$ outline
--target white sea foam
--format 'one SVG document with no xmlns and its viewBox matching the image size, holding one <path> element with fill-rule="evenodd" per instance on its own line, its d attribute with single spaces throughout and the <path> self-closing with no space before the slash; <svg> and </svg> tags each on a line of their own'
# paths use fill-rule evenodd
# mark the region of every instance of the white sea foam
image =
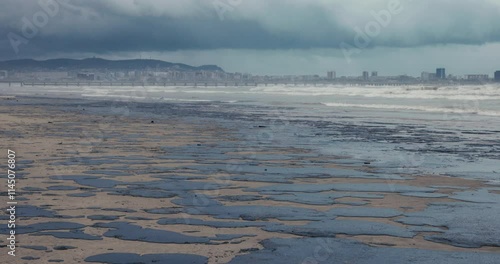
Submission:
<svg viewBox="0 0 500 264">
<path fill-rule="evenodd" d="M 212 102 L 212 100 L 198 99 L 186 99 L 170 98 L 161 98 L 162 100 L 167 101 L 185 102 Z"/>
<path fill-rule="evenodd" d="M 400 105 L 373 104 L 360 104 L 338 103 L 322 103 L 323 105 L 331 107 L 350 108 L 382 109 L 390 110 L 417 111 L 434 112 L 438 113 L 459 114 L 481 115 L 488 116 L 500 116 L 500 112 L 496 111 L 486 111 L 473 108 L 443 107 L 418 106 Z"/>
<path fill-rule="evenodd" d="M 342 86 L 324 86 L 320 87 L 308 86 L 290 86 L 276 85 L 278 86 L 258 87 L 250 89 L 250 92 L 268 94 L 282 94 L 300 96 L 348 96 L 388 98 L 421 99 L 437 99 L 460 100 L 491 100 L 500 99 L 500 86 L 496 85 L 468 86 L 379 86 L 375 87 L 367 86 L 354 86 L 350 87 Z"/>
<path fill-rule="evenodd" d="M 315 86 L 309 85 L 304 86 L 284 85 L 275 85 L 252 87 L 202 87 L 186 86 L 164 87 L 121 86 L 109 87 L 82 86 L 80 87 L 43 87 L 45 91 L 49 90 L 55 93 L 73 91 L 81 92 L 86 95 L 105 95 L 118 94 L 143 97 L 177 93 L 187 94 L 208 95 L 218 94 L 225 95 L 271 95 L 299 97 L 314 97 L 335 96 L 396 99 L 420 99 L 424 100 L 429 99 L 468 101 L 500 100 L 500 85 L 488 84 L 489 85 L 463 86 L 417 86 L 354 86 L 332 85 Z"/>
</svg>

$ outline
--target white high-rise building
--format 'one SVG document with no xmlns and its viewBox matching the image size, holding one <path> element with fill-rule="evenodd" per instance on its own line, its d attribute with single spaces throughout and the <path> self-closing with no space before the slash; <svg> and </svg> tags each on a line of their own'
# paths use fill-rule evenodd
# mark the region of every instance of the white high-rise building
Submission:
<svg viewBox="0 0 500 264">
<path fill-rule="evenodd" d="M 4 70 L 1 70 L 0 73 L 0 79 L 4 79 L 8 77 L 8 72 Z"/>
<path fill-rule="evenodd" d="M 368 80 L 369 78 L 369 72 L 368 71 L 364 71 L 362 75 L 362 76 L 364 80 Z"/>
<path fill-rule="evenodd" d="M 331 80 L 336 79 L 336 72 L 334 71 L 328 71 L 327 74 L 327 79 Z"/>
</svg>

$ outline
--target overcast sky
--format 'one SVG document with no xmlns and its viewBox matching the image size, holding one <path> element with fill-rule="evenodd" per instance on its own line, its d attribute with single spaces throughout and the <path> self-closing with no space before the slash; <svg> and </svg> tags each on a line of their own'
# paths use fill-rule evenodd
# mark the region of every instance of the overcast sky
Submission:
<svg viewBox="0 0 500 264">
<path fill-rule="evenodd" d="M 362 70 L 378 70 L 380 75 L 407 74 L 417 76 L 423 71 L 434 71 L 436 67 L 446 67 L 449 73 L 459 74 L 474 73 L 487 73 L 492 75 L 495 70 L 500 70 L 500 0 L 365 0 L 361 1 L 345 0 L 56 0 L 1 0 L 0 19 L 0 60 L 31 58 L 41 59 L 61 57 L 80 58 L 94 56 L 113 59 L 138 58 L 153 58 L 196 65 L 216 64 L 228 71 L 261 74 L 325 74 L 327 70 L 336 70 L 339 75 L 359 75 Z"/>
</svg>

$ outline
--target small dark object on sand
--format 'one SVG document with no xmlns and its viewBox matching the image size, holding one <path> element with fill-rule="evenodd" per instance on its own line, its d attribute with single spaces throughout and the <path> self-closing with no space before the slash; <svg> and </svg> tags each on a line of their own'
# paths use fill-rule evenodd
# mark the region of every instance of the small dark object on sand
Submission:
<svg viewBox="0 0 500 264">
<path fill-rule="evenodd" d="M 247 249 L 242 249 L 241 248 L 240 253 L 244 253 L 258 251 L 260 250 L 257 248 L 245 248 Z"/>
</svg>

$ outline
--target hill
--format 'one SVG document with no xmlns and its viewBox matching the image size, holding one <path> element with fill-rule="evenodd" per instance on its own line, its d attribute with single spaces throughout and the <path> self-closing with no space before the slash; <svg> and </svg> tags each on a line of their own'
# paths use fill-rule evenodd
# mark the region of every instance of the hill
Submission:
<svg viewBox="0 0 500 264">
<path fill-rule="evenodd" d="M 18 60 L 0 61 L 0 70 L 79 70 L 86 69 L 109 70 L 131 70 L 162 69 L 168 68 L 183 71 L 197 71 L 201 70 L 210 71 L 224 71 L 223 69 L 215 65 L 191 66 L 186 64 L 166 62 L 166 61 L 146 59 L 118 60 L 109 60 L 98 58 L 88 58 L 83 60 L 71 59 L 60 59 L 40 60 L 26 59 Z"/>
</svg>

